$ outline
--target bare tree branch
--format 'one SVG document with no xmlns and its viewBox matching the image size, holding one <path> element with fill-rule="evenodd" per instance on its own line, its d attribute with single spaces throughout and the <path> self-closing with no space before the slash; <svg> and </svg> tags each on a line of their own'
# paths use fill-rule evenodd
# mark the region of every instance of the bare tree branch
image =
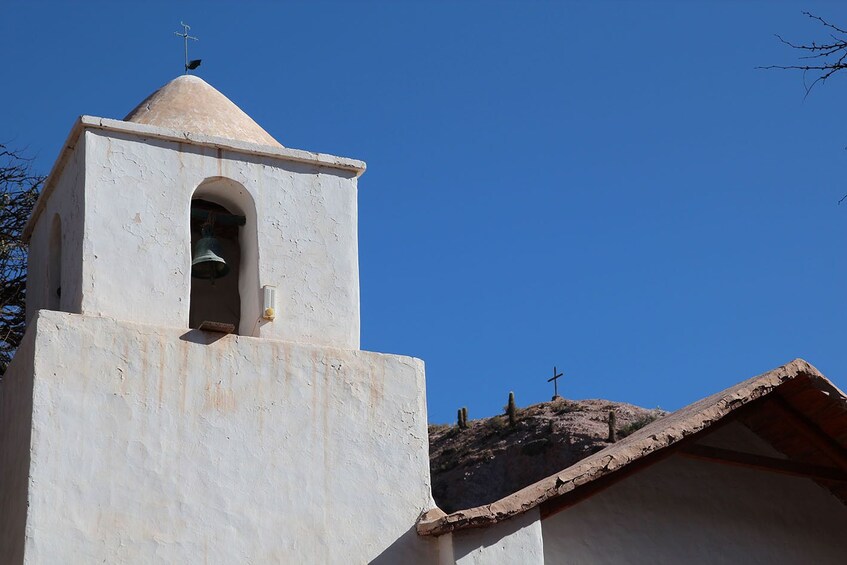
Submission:
<svg viewBox="0 0 847 565">
<path fill-rule="evenodd" d="M 808 64 L 760 66 L 756 68 L 764 69 L 798 70 L 802 72 L 805 97 L 808 97 L 813 88 L 818 84 L 822 84 L 835 74 L 847 68 L 847 30 L 835 25 L 821 17 L 804 11 L 804 15 L 822 25 L 825 29 L 832 30 L 827 33 L 828 41 L 821 43 L 813 41 L 809 43 L 797 43 L 784 39 L 781 35 L 775 34 L 778 40 L 793 49 L 800 51 L 804 55 L 798 55 L 798 60 L 810 62 Z M 839 205 L 847 199 L 847 193 L 838 201 Z M 807 78 L 810 73 L 814 78 L 811 83 L 807 83 Z"/>
<path fill-rule="evenodd" d="M 22 233 L 36 200 L 44 177 L 31 173 L 31 161 L 20 152 L 9 148 L 5 144 L 0 144 L 0 376 L 4 373 L 23 336 L 25 328 L 25 311 L 27 263 L 27 249 L 22 239 Z"/>
<path fill-rule="evenodd" d="M 785 39 L 780 35 L 776 34 L 777 39 L 784 44 L 805 54 L 797 57 L 803 61 L 815 61 L 808 64 L 784 65 L 771 65 L 756 67 L 761 69 L 802 70 L 806 97 L 817 84 L 822 84 L 834 74 L 847 68 L 847 31 L 810 12 L 803 12 L 804 15 L 818 22 L 826 28 L 833 31 L 827 34 L 829 39 L 825 42 L 796 43 Z M 807 83 L 807 76 L 810 72 L 815 76 L 811 83 Z"/>
</svg>

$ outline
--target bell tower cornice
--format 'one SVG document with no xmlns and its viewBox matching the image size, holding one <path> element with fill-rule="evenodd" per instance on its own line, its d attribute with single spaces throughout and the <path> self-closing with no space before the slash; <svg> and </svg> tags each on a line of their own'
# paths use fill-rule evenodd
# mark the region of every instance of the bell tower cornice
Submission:
<svg viewBox="0 0 847 565">
<path fill-rule="evenodd" d="M 341 171 L 354 177 L 360 177 L 366 170 L 366 163 L 361 160 L 279 146 L 265 145 L 177 130 L 164 127 L 86 115 L 82 115 L 76 120 L 48 177 L 31 216 L 23 233 L 24 239 L 28 241 L 34 224 L 42 211 L 44 203 L 53 189 L 69 155 L 71 155 L 83 131 L 88 130 L 98 130 L 121 133 L 162 140 L 188 144 L 193 146 L 213 148 L 304 164 Z"/>
</svg>

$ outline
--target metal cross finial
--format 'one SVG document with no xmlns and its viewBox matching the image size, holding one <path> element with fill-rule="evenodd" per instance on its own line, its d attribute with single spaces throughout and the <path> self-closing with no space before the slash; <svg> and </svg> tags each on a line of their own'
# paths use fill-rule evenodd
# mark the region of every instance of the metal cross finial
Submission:
<svg viewBox="0 0 847 565">
<path fill-rule="evenodd" d="M 200 66 L 201 61 L 200 59 L 188 61 L 188 39 L 199 41 L 199 39 L 188 34 L 190 26 L 180 21 L 180 25 L 184 28 L 182 33 L 174 32 L 174 34 L 184 39 L 184 43 L 185 65 L 184 63 L 185 74 L 188 74 L 190 70 L 193 70 Z"/>
<path fill-rule="evenodd" d="M 557 370 L 555 366 L 553 368 L 553 375 L 547 382 L 554 382 L 554 395 L 552 400 L 556 400 L 561 397 L 558 395 L 557 386 L 557 382 L 558 378 L 562 377 L 564 373 L 558 373 L 557 375 Z"/>
</svg>

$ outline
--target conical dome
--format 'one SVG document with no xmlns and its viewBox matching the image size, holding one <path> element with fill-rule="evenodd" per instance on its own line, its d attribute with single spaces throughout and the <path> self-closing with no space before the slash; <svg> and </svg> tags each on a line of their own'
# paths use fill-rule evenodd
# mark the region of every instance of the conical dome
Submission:
<svg viewBox="0 0 847 565">
<path fill-rule="evenodd" d="M 224 95 L 196 75 L 182 75 L 167 84 L 149 96 L 125 117 L 124 121 L 157 126 L 198 134 L 232 139 L 245 142 L 281 147 L 283 146 Z"/>
</svg>

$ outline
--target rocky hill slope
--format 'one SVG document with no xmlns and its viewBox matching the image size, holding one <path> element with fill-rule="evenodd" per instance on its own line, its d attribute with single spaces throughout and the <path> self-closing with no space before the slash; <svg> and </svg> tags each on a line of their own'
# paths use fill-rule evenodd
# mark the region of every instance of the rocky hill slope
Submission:
<svg viewBox="0 0 847 565">
<path fill-rule="evenodd" d="M 573 401 L 561 399 L 518 409 L 516 423 L 511 427 L 506 415 L 468 421 L 465 430 L 456 425 L 433 425 L 429 426 L 430 456 L 433 496 L 440 509 L 449 512 L 490 503 L 552 474 L 609 445 L 609 413 L 614 410 L 616 437 L 621 438 L 667 413 L 659 409 L 645 409 L 629 404 L 598 400 Z"/>
</svg>

